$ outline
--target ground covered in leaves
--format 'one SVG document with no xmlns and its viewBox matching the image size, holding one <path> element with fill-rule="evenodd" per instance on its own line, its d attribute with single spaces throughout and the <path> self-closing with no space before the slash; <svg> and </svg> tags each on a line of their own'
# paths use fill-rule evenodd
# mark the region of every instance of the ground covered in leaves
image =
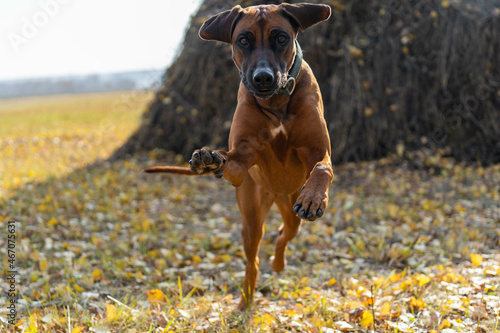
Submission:
<svg viewBox="0 0 500 333">
<path fill-rule="evenodd" d="M 282 274 L 274 274 L 268 266 L 281 218 L 274 207 L 268 217 L 265 237 L 260 251 L 261 269 L 255 306 L 246 313 L 234 313 L 246 264 L 240 242 L 240 219 L 232 188 L 227 182 L 210 177 L 188 177 L 141 174 L 141 169 L 159 163 L 182 163 L 180 159 L 159 151 L 117 162 L 102 161 L 136 128 L 142 108 L 135 104 L 140 99 L 129 95 L 86 96 L 84 101 L 102 100 L 103 106 L 86 122 L 78 121 L 65 133 L 53 133 L 61 124 L 60 119 L 46 124 L 41 134 L 35 126 L 2 134 L 0 156 L 2 191 L 0 195 L 0 249 L 3 272 L 7 266 L 7 220 L 16 220 L 16 265 L 19 273 L 16 286 L 19 312 L 15 328 L 6 322 L 8 298 L 4 292 L 0 297 L 0 328 L 28 332 L 148 332 L 190 331 L 301 332 L 500 332 L 500 192 L 500 165 L 481 167 L 458 163 L 435 152 L 408 152 L 381 160 L 336 166 L 328 210 L 320 221 L 304 224 L 300 234 L 292 242 L 287 253 L 288 266 Z M 128 109 L 109 113 L 118 101 L 127 100 Z M 1 275 L 2 290 L 8 289 L 6 275 Z M 120 123 L 113 121 L 113 114 L 122 118 Z M 80 116 L 88 112 L 83 106 Z"/>
</svg>

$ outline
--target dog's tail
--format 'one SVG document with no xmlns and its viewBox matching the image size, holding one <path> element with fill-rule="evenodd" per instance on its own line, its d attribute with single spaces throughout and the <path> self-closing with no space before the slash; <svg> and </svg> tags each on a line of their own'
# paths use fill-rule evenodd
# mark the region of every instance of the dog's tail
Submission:
<svg viewBox="0 0 500 333">
<path fill-rule="evenodd" d="M 190 170 L 190 168 L 173 166 L 172 166 L 157 166 L 149 168 L 143 170 L 143 172 L 148 173 L 168 173 L 180 175 L 195 176 L 199 176 Z"/>
</svg>

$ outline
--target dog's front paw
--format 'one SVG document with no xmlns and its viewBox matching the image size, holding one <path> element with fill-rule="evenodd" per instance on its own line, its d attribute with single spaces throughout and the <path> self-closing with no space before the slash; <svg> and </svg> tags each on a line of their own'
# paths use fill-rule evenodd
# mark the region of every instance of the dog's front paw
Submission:
<svg viewBox="0 0 500 333">
<path fill-rule="evenodd" d="M 313 221 L 323 216 L 328 202 L 328 194 L 324 192 L 322 193 L 314 190 L 308 189 L 306 185 L 297 199 L 293 209 L 299 218 L 308 220 L 309 221 Z"/>
<path fill-rule="evenodd" d="M 210 149 L 205 147 L 205 148 L 200 149 L 193 152 L 191 160 L 189 162 L 191 171 L 194 173 L 199 175 L 209 173 L 213 173 L 219 178 L 223 176 L 222 168 L 226 161 L 226 159 L 218 153 L 210 150 Z"/>
</svg>

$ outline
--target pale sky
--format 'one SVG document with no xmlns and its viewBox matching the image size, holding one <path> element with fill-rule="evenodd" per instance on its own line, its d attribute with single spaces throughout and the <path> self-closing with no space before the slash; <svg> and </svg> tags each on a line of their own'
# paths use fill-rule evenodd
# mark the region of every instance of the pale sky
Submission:
<svg viewBox="0 0 500 333">
<path fill-rule="evenodd" d="M 196 11 L 202 0 L 0 0 L 0 80 L 94 73 L 105 73 L 135 70 L 164 69 L 169 65 L 178 51 L 191 15 Z"/>
</svg>

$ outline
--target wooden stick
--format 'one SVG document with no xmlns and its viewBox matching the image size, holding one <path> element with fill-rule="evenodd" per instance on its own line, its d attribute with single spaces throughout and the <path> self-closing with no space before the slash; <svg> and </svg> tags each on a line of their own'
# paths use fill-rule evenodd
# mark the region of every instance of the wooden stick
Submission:
<svg viewBox="0 0 500 333">
<path fill-rule="evenodd" d="M 143 170 L 143 172 L 148 173 L 168 173 L 182 175 L 193 176 L 197 176 L 197 174 L 194 174 L 190 169 L 185 167 L 169 166 L 157 166 L 149 168 Z"/>
</svg>

